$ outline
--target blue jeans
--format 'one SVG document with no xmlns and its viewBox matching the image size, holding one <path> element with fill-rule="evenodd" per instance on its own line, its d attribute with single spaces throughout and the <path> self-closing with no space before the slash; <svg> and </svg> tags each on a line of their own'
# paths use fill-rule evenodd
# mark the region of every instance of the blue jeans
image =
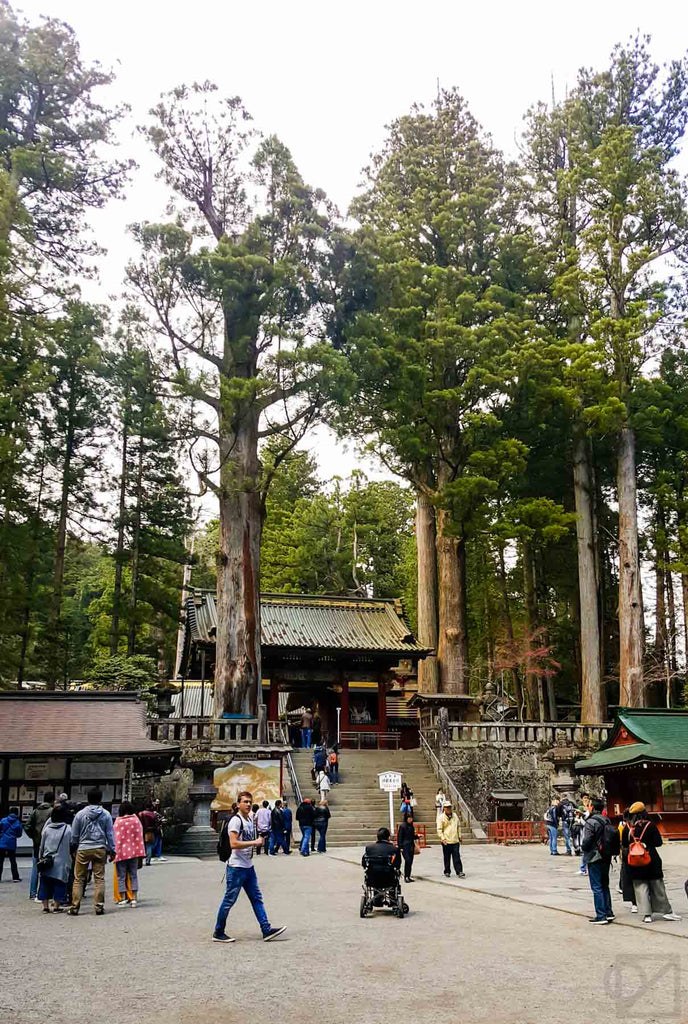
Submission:
<svg viewBox="0 0 688 1024">
<path fill-rule="evenodd" d="M 312 729 L 301 729 L 302 741 L 302 748 L 311 748 L 311 743 Z"/>
<path fill-rule="evenodd" d="M 580 867 L 580 872 L 584 874 L 587 874 L 587 866 L 585 862 L 585 854 L 581 854 Z"/>
<path fill-rule="evenodd" d="M 565 841 L 566 849 L 567 854 L 571 854 L 571 835 L 570 828 L 568 824 L 562 821 L 562 828 L 563 836 Z"/>
<path fill-rule="evenodd" d="M 312 826 L 303 826 L 301 830 L 302 832 L 302 837 L 300 847 L 300 853 L 305 856 L 310 856 L 310 843 L 312 830 Z"/>
<path fill-rule="evenodd" d="M 32 899 L 37 896 L 39 881 L 38 877 L 37 862 L 38 859 L 35 854 L 32 859 L 32 869 L 30 881 L 30 898 Z"/>
<path fill-rule="evenodd" d="M 145 861 L 146 865 L 150 865 L 155 842 L 145 843 Z"/>
<path fill-rule="evenodd" d="M 547 828 L 549 836 L 549 844 L 550 854 L 557 854 L 557 841 L 558 831 L 557 827 L 548 824 Z"/>
<path fill-rule="evenodd" d="M 613 914 L 609 882 L 610 860 L 600 860 L 587 865 L 590 886 L 593 894 L 596 919 L 607 918 Z"/>
<path fill-rule="evenodd" d="M 317 849 L 320 854 L 326 852 L 326 835 L 328 823 L 326 820 L 323 824 L 315 826 L 319 836 Z"/>
<path fill-rule="evenodd" d="M 160 858 L 162 855 L 162 836 L 160 835 L 156 837 L 155 842 L 153 848 L 152 856 L 155 858 Z"/>
<path fill-rule="evenodd" d="M 228 915 L 243 887 L 248 897 L 264 936 L 270 931 L 270 924 L 264 907 L 262 895 L 259 888 L 255 868 L 232 867 L 228 863 L 226 871 L 226 890 L 218 912 L 214 933 L 218 936 L 224 934 Z"/>
<path fill-rule="evenodd" d="M 289 852 L 286 845 L 285 833 L 277 833 L 273 831 L 270 834 L 270 846 L 269 853 L 275 855 L 281 847 L 286 855 Z"/>
</svg>

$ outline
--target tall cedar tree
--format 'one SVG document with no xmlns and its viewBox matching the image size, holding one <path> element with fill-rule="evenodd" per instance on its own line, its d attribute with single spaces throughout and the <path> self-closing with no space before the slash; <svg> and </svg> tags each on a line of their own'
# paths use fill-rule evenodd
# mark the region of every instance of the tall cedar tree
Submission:
<svg viewBox="0 0 688 1024">
<path fill-rule="evenodd" d="M 144 343 L 136 310 L 127 310 L 117 340 L 117 347 L 109 359 L 119 438 L 118 509 L 112 585 L 106 589 L 111 602 L 109 648 L 112 658 L 119 653 L 122 636 L 126 634 L 126 650 L 129 657 L 139 652 L 142 630 L 158 621 L 161 637 L 178 619 L 177 599 L 170 590 L 187 556 L 184 542 L 192 528 L 189 498 L 180 477 L 181 436 L 184 425 L 174 419 L 175 404 L 170 401 L 161 379 L 162 373 Z M 167 660 L 161 649 L 160 661 Z"/>
<path fill-rule="evenodd" d="M 70 303 L 66 316 L 55 321 L 52 327 L 51 379 L 47 395 L 46 433 L 48 440 L 47 455 L 55 490 L 55 549 L 52 594 L 45 638 L 47 680 L 48 688 L 55 688 L 60 650 L 64 642 L 62 612 L 66 549 L 70 525 L 82 527 L 96 512 L 97 500 L 93 489 L 102 465 L 103 431 L 107 421 L 105 366 L 100 342 L 103 332 L 102 319 L 97 310 L 81 303 Z"/>
<path fill-rule="evenodd" d="M 634 390 L 652 347 L 653 328 L 674 311 L 673 290 L 656 276 L 688 253 L 688 217 L 686 184 L 673 166 L 688 122 L 688 61 L 673 62 L 662 76 L 650 58 L 645 39 L 638 38 L 613 52 L 609 70 L 596 74 L 582 70 L 571 104 L 571 116 L 576 119 L 575 175 L 580 179 L 579 197 L 586 216 L 579 243 L 586 274 L 601 287 L 602 301 L 590 319 L 590 335 L 603 346 L 605 365 L 610 381 L 605 398 L 585 411 L 590 421 L 617 432 L 617 493 L 619 509 L 619 557 L 620 705 L 643 706 L 647 700 L 643 678 L 644 622 L 638 539 L 638 511 L 635 431 L 631 416 Z"/>
<path fill-rule="evenodd" d="M 351 212 L 361 225 L 358 240 L 373 284 L 369 310 L 359 314 L 347 332 L 348 352 L 356 381 L 342 418 L 344 427 L 364 437 L 375 435 L 377 451 L 387 463 L 412 483 L 418 495 L 416 540 L 418 548 L 418 625 L 421 642 L 438 650 L 439 684 L 444 693 L 465 693 L 468 689 L 468 652 L 465 557 L 466 541 L 474 511 L 495 486 L 480 466 L 484 454 L 501 449 L 500 461 L 509 461 L 514 452 L 507 439 L 499 438 L 499 421 L 492 404 L 499 391 L 493 368 L 496 356 L 524 330 L 523 288 L 531 245 L 528 233 L 521 228 L 513 171 L 490 144 L 455 90 L 440 94 L 429 113 L 419 106 L 390 125 L 387 141 L 366 172 L 368 189 L 352 204 Z M 420 681 L 424 689 L 436 689 L 438 681 L 432 658 L 427 660 Z"/>
<path fill-rule="evenodd" d="M 98 103 L 94 95 L 97 89 L 112 82 L 113 76 L 98 67 L 84 64 L 73 29 L 57 19 L 44 18 L 34 27 L 20 19 L 6 0 L 0 0 L 0 49 L 3 58 L 0 73 L 0 154 L 3 162 L 0 178 L 0 240 L 10 245 L 13 263 L 24 274 L 48 264 L 61 274 L 84 270 L 83 260 L 98 250 L 83 232 L 86 209 L 102 207 L 109 199 L 120 194 L 131 161 L 115 161 L 103 155 L 103 145 L 113 143 L 113 129 L 124 110 L 109 110 Z"/>
<path fill-rule="evenodd" d="M 287 149 L 274 137 L 261 141 L 250 162 L 244 158 L 252 138 L 248 115 L 237 97 L 216 103 L 215 87 L 207 83 L 173 90 L 152 112 L 152 122 L 144 131 L 162 163 L 161 178 L 187 206 L 173 225 L 140 225 L 133 231 L 141 249 L 141 261 L 129 267 L 128 279 L 151 310 L 151 323 L 170 346 L 178 391 L 196 403 L 191 431 L 191 455 L 203 488 L 214 492 L 219 503 L 217 660 L 215 674 L 216 714 L 255 715 L 260 676 L 260 547 L 265 498 L 272 471 L 263 472 L 257 449 L 261 437 L 284 436 L 289 440 L 284 453 L 296 444 L 319 410 L 321 377 L 333 354 L 324 340 L 325 322 L 322 307 L 333 229 L 330 210 L 323 193 L 304 184 Z"/>
</svg>

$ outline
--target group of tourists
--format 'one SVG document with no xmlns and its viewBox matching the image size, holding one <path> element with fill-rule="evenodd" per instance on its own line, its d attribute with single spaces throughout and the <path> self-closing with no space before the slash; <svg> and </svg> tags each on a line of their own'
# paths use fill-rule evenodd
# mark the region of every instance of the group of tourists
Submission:
<svg viewBox="0 0 688 1024">
<path fill-rule="evenodd" d="M 318 790 L 321 799 L 327 799 L 332 786 L 339 783 L 339 746 L 336 742 L 329 750 L 326 744 L 317 745 L 314 750 L 311 774 L 314 785 Z"/>
<path fill-rule="evenodd" d="M 44 794 L 44 799 L 31 813 L 24 827 L 20 821 L 17 807 L 10 808 L 10 813 L 0 821 L 0 880 L 5 858 L 9 860 L 13 881 L 21 882 L 16 857 L 17 841 L 24 831 L 33 843 L 32 868 L 28 898 L 42 904 L 44 913 L 61 913 L 66 910 L 70 916 L 78 916 L 86 886 L 92 879 L 94 891 L 93 900 L 95 914 L 99 916 L 105 912 L 105 868 L 108 861 L 114 863 L 113 889 L 116 906 L 136 907 L 138 902 L 138 870 L 144 862 L 162 861 L 162 818 L 158 802 L 149 804 L 137 814 L 132 804 L 126 801 L 120 803 L 115 821 L 102 803 L 102 791 L 95 786 L 87 794 L 87 803 L 73 805 L 65 792 L 56 797 L 50 790 Z"/>
<path fill-rule="evenodd" d="M 663 843 L 661 832 L 650 816 L 644 803 L 636 801 L 616 820 L 610 819 L 603 800 L 592 798 L 586 793 L 582 793 L 579 806 L 569 799 L 553 798 L 544 818 L 549 836 L 550 856 L 560 856 L 557 846 L 558 828 L 561 823 L 567 855 L 581 855 L 579 873 L 588 876 L 592 892 L 595 912 L 589 923 L 606 926 L 615 920 L 610 887 L 610 872 L 613 860 L 619 861 L 618 892 L 625 904 L 630 904 L 630 912 L 642 915 L 643 923 L 652 924 L 654 913 L 669 921 L 680 921 L 680 916 L 674 913 L 666 892 L 662 862 L 658 849 Z"/>
<path fill-rule="evenodd" d="M 261 839 L 261 845 L 255 848 L 257 855 L 263 854 L 277 856 L 281 849 L 285 855 L 291 854 L 291 842 L 293 822 L 292 812 L 288 804 L 288 799 L 276 799 L 272 808 L 267 800 L 263 800 L 261 804 L 253 804 L 250 813 L 251 818 L 255 823 L 256 837 Z M 238 812 L 238 802 L 232 806 L 230 817 L 235 817 Z"/>
</svg>

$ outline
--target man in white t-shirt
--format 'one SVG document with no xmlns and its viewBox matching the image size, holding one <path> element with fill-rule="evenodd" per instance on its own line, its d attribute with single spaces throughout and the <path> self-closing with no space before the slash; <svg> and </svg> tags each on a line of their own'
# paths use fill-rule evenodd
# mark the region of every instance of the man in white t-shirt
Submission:
<svg viewBox="0 0 688 1024">
<path fill-rule="evenodd" d="M 255 824 L 250 815 L 253 799 L 251 792 L 244 791 L 238 795 L 238 814 L 231 818 L 228 825 L 228 830 L 231 852 L 226 871 L 226 891 L 219 909 L 212 941 L 229 943 L 235 940 L 225 933 L 227 917 L 243 888 L 248 896 L 261 929 L 264 941 L 269 941 L 284 933 L 286 927 L 271 927 L 264 907 L 262 895 L 259 888 L 255 869 L 252 863 L 253 853 L 263 842 L 263 838 L 256 838 Z"/>
</svg>

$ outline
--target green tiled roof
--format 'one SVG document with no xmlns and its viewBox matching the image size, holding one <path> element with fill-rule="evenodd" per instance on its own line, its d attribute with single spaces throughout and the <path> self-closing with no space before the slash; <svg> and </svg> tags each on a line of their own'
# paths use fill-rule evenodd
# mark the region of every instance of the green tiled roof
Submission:
<svg viewBox="0 0 688 1024">
<path fill-rule="evenodd" d="M 351 651 L 392 654 L 404 657 L 424 657 L 429 651 L 420 644 L 409 628 L 399 601 L 392 599 L 374 599 L 292 594 L 261 594 L 261 643 L 264 651 L 274 648 L 312 649 L 336 652 Z M 186 602 L 187 621 L 192 641 L 209 644 L 214 643 L 217 626 L 217 612 L 215 594 L 210 591 L 196 591 Z"/>
<path fill-rule="evenodd" d="M 598 774 L 608 769 L 646 762 L 688 763 L 688 711 L 619 708 L 615 725 L 608 739 L 595 754 L 576 763 L 576 771 L 585 774 Z M 622 726 L 638 741 L 614 747 L 613 743 Z"/>
</svg>

